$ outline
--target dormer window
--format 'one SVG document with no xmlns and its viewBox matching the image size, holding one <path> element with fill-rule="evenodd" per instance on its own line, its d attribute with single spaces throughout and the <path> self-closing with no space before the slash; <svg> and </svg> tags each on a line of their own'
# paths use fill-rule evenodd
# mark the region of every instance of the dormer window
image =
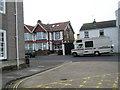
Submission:
<svg viewBox="0 0 120 90">
<path fill-rule="evenodd" d="M 58 26 L 59 26 L 59 24 L 55 25 Z"/>
<path fill-rule="evenodd" d="M 5 13 L 5 0 L 0 0 L 0 13 Z"/>
<path fill-rule="evenodd" d="M 52 25 L 52 27 L 55 27 L 55 25 Z"/>
<path fill-rule="evenodd" d="M 61 26 L 59 24 L 56 24 L 52 25 L 52 27 L 56 27 Z"/>
</svg>

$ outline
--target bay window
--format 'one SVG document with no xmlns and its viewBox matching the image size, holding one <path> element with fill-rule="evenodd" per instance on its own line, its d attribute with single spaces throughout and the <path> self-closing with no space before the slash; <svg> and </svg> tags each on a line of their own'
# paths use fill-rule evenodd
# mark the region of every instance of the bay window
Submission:
<svg viewBox="0 0 120 90">
<path fill-rule="evenodd" d="M 34 40 L 32 38 L 32 34 L 30 33 L 25 33 L 24 35 L 24 39 L 25 41 Z"/>
<path fill-rule="evenodd" d="M 36 36 L 36 40 L 48 39 L 47 38 L 47 33 L 45 32 L 37 32 Z"/>
<path fill-rule="evenodd" d="M 25 46 L 25 50 L 33 50 L 33 44 L 31 43 L 26 43 Z"/>
<path fill-rule="evenodd" d="M 42 50 L 46 50 L 47 48 L 47 43 L 36 43 L 36 50 L 40 50 L 38 49 Z"/>
</svg>

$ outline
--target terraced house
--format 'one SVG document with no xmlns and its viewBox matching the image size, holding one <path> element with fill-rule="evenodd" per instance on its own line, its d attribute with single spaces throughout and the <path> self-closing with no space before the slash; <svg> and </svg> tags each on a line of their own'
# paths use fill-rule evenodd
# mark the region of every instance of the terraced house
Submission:
<svg viewBox="0 0 120 90">
<path fill-rule="evenodd" d="M 23 15 L 23 1 L 21 0 L 18 2 L 14 0 L 0 0 L 0 60 L 15 61 L 16 61 L 16 59 L 20 60 L 24 59 L 25 55 L 24 54 L 24 32 Z"/>
<path fill-rule="evenodd" d="M 57 52 L 58 50 L 62 50 L 64 55 L 65 52 L 64 51 L 64 43 L 73 43 L 74 39 L 74 32 L 72 27 L 70 21 L 66 22 L 63 22 L 51 24 L 43 24 L 39 19 L 36 25 L 37 26 L 24 25 L 24 34 L 25 46 L 25 50 L 31 50 L 35 51 L 42 50 L 53 51 Z"/>
</svg>

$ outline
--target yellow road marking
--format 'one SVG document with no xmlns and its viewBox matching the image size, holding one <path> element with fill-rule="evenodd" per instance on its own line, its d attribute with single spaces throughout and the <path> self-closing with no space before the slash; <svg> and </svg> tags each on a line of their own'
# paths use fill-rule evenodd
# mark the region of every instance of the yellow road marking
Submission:
<svg viewBox="0 0 120 90">
<path fill-rule="evenodd" d="M 95 88 L 100 88 L 100 86 L 95 86 Z"/>
<path fill-rule="evenodd" d="M 79 87 L 84 87 L 84 85 L 80 85 Z"/>
<path fill-rule="evenodd" d="M 118 85 L 114 83 L 112 87 L 115 88 L 119 87 L 118 86 Z"/>
<path fill-rule="evenodd" d="M 40 75 L 41 74 L 45 74 L 43 73 L 49 72 L 62 67 L 66 65 L 66 64 L 59 66 L 46 71 L 32 76 L 25 78 L 21 80 L 14 85 L 13 89 L 17 89 L 20 84 L 24 81 L 36 76 Z M 119 74 L 120 74 L 120 73 L 112 73 L 110 74 L 96 75 L 95 76 L 87 77 L 79 78 L 77 79 L 67 80 L 63 82 L 70 81 L 73 81 L 83 79 L 90 79 L 94 77 L 105 77 L 106 75 Z M 25 88 L 28 88 L 41 87 L 47 85 L 53 84 L 54 83 L 50 83 L 48 84 L 39 85 L 27 87 Z M 58 84 L 67 85 L 65 86 L 70 85 L 72 84 L 67 84 L 65 83 L 63 84 L 59 82 L 56 83 Z M 96 88 L 99 88 L 101 86 L 96 86 Z M 85 80 L 83 83 L 87 83 Z M 115 84 L 112 86 L 115 87 Z M 82 87 L 81 84 L 80 86 Z M 62 82 L 64 81 L 60 81 Z M 101 84 L 100 82 L 99 84 Z M 67 62 L 67 64 L 68 64 L 68 63 Z M 104 79 L 104 81 L 105 81 L 105 80 Z"/>
<path fill-rule="evenodd" d="M 34 86 L 33 86 L 29 88 L 34 88 L 39 86 L 39 87 L 53 84 L 59 84 L 63 82 L 65 83 L 65 82 L 69 82 L 70 80 L 70 82 L 84 79 L 92 79 L 92 78 L 97 76 L 98 78 L 98 76 L 101 77 L 108 75 L 115 74 L 119 74 L 117 73 L 113 73 L 109 74 L 97 75 L 89 77 L 85 77 L 81 78 L 68 80 L 64 81 L 56 82 L 45 84 Z M 85 81 L 82 83 L 88 83 L 90 81 Z M 103 81 L 112 81 L 110 80 L 100 80 Z M 101 82 L 97 84 L 101 85 L 103 83 Z M 99 86 L 95 86 L 95 88 L 101 87 Z M 65 85 L 65 84 L 64 83 L 64 85 Z M 68 85 L 69 85 L 70 84 L 68 84 Z M 82 88 L 82 85 L 81 86 Z M 66 84 L 66 85 L 67 85 L 67 84 Z"/>
<path fill-rule="evenodd" d="M 22 82 L 31 78 L 39 75 L 42 74 L 49 72 L 62 67 L 67 64 L 69 63 L 65 63 L 65 64 L 59 66 L 48 70 L 38 74 L 25 78 L 21 80 L 17 83 L 14 85 L 13 89 L 17 89 L 18 87 Z"/>
<path fill-rule="evenodd" d="M 83 82 L 84 84 L 89 82 L 90 81 L 85 81 Z"/>
<path fill-rule="evenodd" d="M 101 82 L 97 83 L 100 85 L 103 83 Z"/>
</svg>

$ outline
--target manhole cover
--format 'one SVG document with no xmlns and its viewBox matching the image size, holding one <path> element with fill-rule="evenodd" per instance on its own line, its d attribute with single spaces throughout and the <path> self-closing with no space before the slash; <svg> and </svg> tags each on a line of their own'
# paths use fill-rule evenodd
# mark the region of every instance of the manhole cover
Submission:
<svg viewBox="0 0 120 90">
<path fill-rule="evenodd" d="M 63 81 L 68 80 L 66 79 L 60 79 Z"/>
</svg>

